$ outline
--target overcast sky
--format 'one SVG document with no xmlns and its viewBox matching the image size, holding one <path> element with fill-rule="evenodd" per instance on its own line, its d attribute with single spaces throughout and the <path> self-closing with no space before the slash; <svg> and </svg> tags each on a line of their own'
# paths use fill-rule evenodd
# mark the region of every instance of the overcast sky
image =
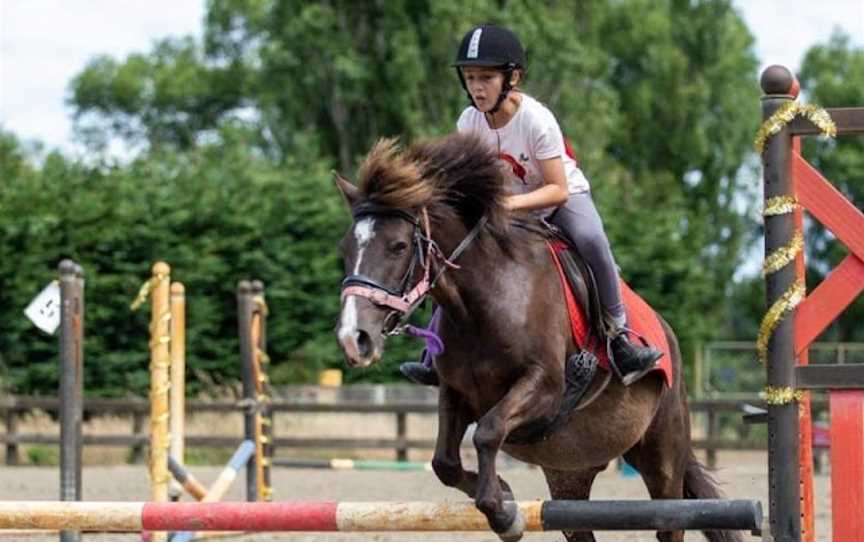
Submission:
<svg viewBox="0 0 864 542">
<path fill-rule="evenodd" d="M 204 0 L 0 0 L 0 125 L 25 139 L 41 140 L 50 147 L 57 146 L 72 152 L 70 112 L 64 103 L 68 83 L 93 55 L 108 54 L 120 58 L 133 51 L 148 51 L 153 40 L 171 35 L 201 34 Z M 864 0 L 733 0 L 757 39 L 756 53 L 764 66 L 777 63 L 797 69 L 805 51 L 814 44 L 824 42 L 835 28 L 841 28 L 853 37 L 858 45 L 864 45 Z"/>
</svg>

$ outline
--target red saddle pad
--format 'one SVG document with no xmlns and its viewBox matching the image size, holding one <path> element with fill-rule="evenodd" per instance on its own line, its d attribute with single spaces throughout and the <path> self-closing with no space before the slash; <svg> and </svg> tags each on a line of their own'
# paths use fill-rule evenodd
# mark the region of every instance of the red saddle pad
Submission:
<svg viewBox="0 0 864 542">
<path fill-rule="evenodd" d="M 659 317 L 654 310 L 622 280 L 620 284 L 623 301 L 625 305 L 629 327 L 644 338 L 649 344 L 662 351 L 663 355 L 658 362 L 655 370 L 662 371 L 667 386 L 671 386 L 673 379 L 670 348 Z M 565 298 L 570 318 L 572 332 L 576 342 L 584 347 L 587 342 L 589 328 L 585 312 L 577 301 L 575 296 L 571 289 L 557 254 L 568 248 L 563 243 L 546 241 L 555 264 L 565 293 Z M 605 344 L 591 344 L 591 349 L 598 359 L 602 367 L 609 369 L 609 360 Z M 630 339 L 638 344 L 639 339 L 631 335 Z"/>
</svg>

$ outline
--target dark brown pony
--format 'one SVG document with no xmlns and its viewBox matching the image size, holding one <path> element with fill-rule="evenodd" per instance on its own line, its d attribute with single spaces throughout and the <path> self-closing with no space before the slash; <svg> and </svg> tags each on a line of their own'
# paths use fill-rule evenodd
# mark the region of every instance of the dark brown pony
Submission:
<svg viewBox="0 0 864 542">
<path fill-rule="evenodd" d="M 542 467 L 553 499 L 588 499 L 595 476 L 620 455 L 639 471 L 653 499 L 719 498 L 715 484 L 693 455 L 679 348 L 672 330 L 663 323 L 673 354 L 674 384 L 668 389 L 657 372 L 626 388 L 615 377 L 598 398 L 580 410 L 571 411 L 562 427 L 532 444 L 511 444 L 506 440 L 515 430 L 552 419 L 559 411 L 565 386 L 563 367 L 566 357 L 575 351 L 559 279 L 540 234 L 512 226 L 509 214 L 501 205 L 505 195 L 505 181 L 494 153 L 473 136 L 455 135 L 400 151 L 392 140 L 380 140 L 360 167 L 358 186 L 337 177 L 337 183 L 356 219 L 341 243 L 348 282 L 377 295 L 358 295 L 345 289 L 337 336 L 350 366 L 367 367 L 382 358 L 386 336 L 395 327 L 399 314 L 387 300 L 397 299 L 424 277 L 424 266 L 431 268 L 431 277 L 449 266 L 428 292 L 444 311 L 439 331 L 447 350 L 434 362 L 440 377 L 438 437 L 432 465 L 439 480 L 468 494 L 487 517 L 491 528 L 505 540 L 519 540 L 525 523 L 513 505 L 510 487 L 496 474 L 496 454 L 502 449 L 517 459 Z M 470 423 L 478 422 L 473 439 L 478 458 L 478 473 L 463 470 L 458 447 Z M 457 259 L 458 268 L 442 263 L 474 229 L 480 232 Z M 710 541 L 741 540 L 737 532 L 713 531 L 704 533 Z M 591 532 L 564 532 L 568 542 L 595 540 Z M 656 533 L 660 541 L 683 541 L 683 531 Z"/>
</svg>

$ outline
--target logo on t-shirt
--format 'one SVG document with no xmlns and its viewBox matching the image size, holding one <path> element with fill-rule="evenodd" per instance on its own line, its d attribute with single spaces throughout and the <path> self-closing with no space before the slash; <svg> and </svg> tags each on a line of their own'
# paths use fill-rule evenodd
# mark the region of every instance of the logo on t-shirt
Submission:
<svg viewBox="0 0 864 542">
<path fill-rule="evenodd" d="M 524 166 L 511 155 L 503 152 L 499 154 L 499 158 L 509 164 L 512 170 L 513 174 L 517 177 L 524 183 L 526 183 L 526 174 L 527 172 Z M 524 155 L 525 154 L 520 154 L 520 160 Z"/>
</svg>

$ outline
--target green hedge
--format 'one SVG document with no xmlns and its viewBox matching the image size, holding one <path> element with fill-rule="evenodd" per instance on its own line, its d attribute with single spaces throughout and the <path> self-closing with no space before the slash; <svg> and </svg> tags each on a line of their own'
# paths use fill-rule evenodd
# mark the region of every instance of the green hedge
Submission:
<svg viewBox="0 0 864 542">
<path fill-rule="evenodd" d="M 54 393 L 57 388 L 57 339 L 38 331 L 21 313 L 28 302 L 56 275 L 57 263 L 70 257 L 84 266 L 86 282 L 85 386 L 88 394 L 110 396 L 145 393 L 149 382 L 147 340 L 148 310 L 132 313 L 128 307 L 142 282 L 148 278 L 153 261 L 164 260 L 172 266 L 172 279 L 184 282 L 187 290 L 187 331 L 190 392 L 205 391 L 236 383 L 239 376 L 235 291 L 238 279 L 257 278 L 266 282 L 269 307 L 268 337 L 274 382 L 314 382 L 319 369 L 343 365 L 333 331 L 339 308 L 339 288 L 342 272 L 337 244 L 349 222 L 341 200 L 333 186 L 327 165 L 320 161 L 290 162 L 277 168 L 239 145 L 224 144 L 183 153 L 157 152 L 127 165 L 84 166 L 52 153 L 37 167 L 28 161 L 12 138 L 4 135 L 6 163 L 19 165 L 7 174 L 0 200 L 0 359 L 4 387 L 17 393 Z M 346 380 L 393 377 L 395 360 L 418 353 L 419 344 L 396 342 L 388 358 L 392 363 L 376 371 L 347 375 Z"/>
</svg>

